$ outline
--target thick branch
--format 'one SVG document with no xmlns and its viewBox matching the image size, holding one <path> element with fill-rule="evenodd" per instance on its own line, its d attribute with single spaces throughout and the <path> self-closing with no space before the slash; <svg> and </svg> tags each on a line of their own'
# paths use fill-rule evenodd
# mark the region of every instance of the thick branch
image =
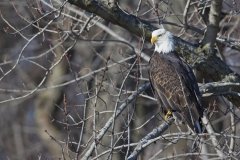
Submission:
<svg viewBox="0 0 240 160">
<path fill-rule="evenodd" d="M 219 31 L 219 24 L 221 16 L 222 2 L 222 0 L 212 0 L 211 5 L 209 16 L 209 24 L 208 24 L 206 32 L 202 41 L 203 46 L 204 45 L 209 44 L 210 48 L 213 48 L 216 41 L 216 38 Z"/>
<path fill-rule="evenodd" d="M 240 107 L 239 105 L 240 103 L 240 83 L 222 82 L 214 82 L 210 83 L 204 84 L 200 86 L 200 90 L 204 98 L 205 97 L 214 96 L 218 96 L 223 95 L 221 96 L 226 96 L 226 98 L 232 102 L 235 106 Z"/>
<path fill-rule="evenodd" d="M 197 72 L 199 77 L 203 77 L 206 80 L 211 82 L 213 81 L 230 82 L 235 83 L 239 83 L 240 81 L 240 76 L 237 74 L 233 73 L 233 71 L 218 57 L 214 54 L 210 55 L 208 55 L 207 59 L 201 60 L 198 61 L 195 66 Z M 235 96 L 230 96 L 230 95 L 225 98 L 228 98 L 234 105 L 239 106 L 240 102 L 240 98 Z"/>
<path fill-rule="evenodd" d="M 223 82 L 211 82 L 213 83 L 209 83 L 201 85 L 200 88 L 201 92 L 206 96 L 222 95 L 226 94 L 231 95 L 231 94 L 240 96 L 240 83 Z"/>
<path fill-rule="evenodd" d="M 139 36 L 144 37 L 149 41 L 151 36 L 151 31 L 156 29 L 157 28 L 153 26 L 147 22 L 133 15 L 129 14 L 121 9 L 119 7 L 117 4 L 110 4 L 103 1 L 93 0 L 69 0 L 68 2 L 77 6 L 87 11 L 95 14 L 112 23 L 120 26 L 124 28 L 134 34 Z"/>
</svg>

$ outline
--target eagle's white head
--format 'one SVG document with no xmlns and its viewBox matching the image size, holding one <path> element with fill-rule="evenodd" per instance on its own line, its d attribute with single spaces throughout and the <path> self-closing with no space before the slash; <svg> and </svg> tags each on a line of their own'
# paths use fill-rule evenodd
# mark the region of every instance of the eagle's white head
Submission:
<svg viewBox="0 0 240 160">
<path fill-rule="evenodd" d="M 166 54 L 174 50 L 174 42 L 173 35 L 169 32 L 164 29 L 157 29 L 159 30 L 155 30 L 152 32 L 151 43 L 154 44 L 155 44 L 155 51 L 161 53 Z"/>
</svg>

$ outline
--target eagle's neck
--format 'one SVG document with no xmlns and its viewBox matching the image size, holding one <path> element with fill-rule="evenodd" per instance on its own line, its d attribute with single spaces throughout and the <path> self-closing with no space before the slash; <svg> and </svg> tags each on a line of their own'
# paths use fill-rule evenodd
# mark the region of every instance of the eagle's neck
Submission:
<svg viewBox="0 0 240 160">
<path fill-rule="evenodd" d="M 160 37 L 159 38 L 157 42 L 155 44 L 155 51 L 162 54 L 166 54 L 171 52 L 174 51 L 174 42 L 173 35 L 169 32 L 167 31 L 165 34 Z"/>
</svg>

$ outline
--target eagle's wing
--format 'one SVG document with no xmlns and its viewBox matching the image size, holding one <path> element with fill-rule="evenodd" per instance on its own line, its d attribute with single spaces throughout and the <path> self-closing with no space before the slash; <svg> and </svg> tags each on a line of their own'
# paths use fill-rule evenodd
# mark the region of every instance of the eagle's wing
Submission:
<svg viewBox="0 0 240 160">
<path fill-rule="evenodd" d="M 183 66 L 180 68 L 184 69 L 184 75 L 188 75 L 183 77 L 185 79 L 186 85 L 189 89 L 192 94 L 194 102 L 195 102 L 197 110 L 200 115 L 201 118 L 203 115 L 204 109 L 202 105 L 202 101 L 201 98 L 202 96 L 199 90 L 199 88 L 197 82 L 197 81 L 192 70 L 190 66 L 182 60 L 180 64 L 181 65 Z M 187 85 L 190 84 L 192 85 Z"/>
<path fill-rule="evenodd" d="M 176 74 L 177 72 L 182 83 L 181 84 L 183 89 L 183 93 L 185 93 L 185 100 L 186 104 L 185 106 L 187 109 L 184 114 L 188 116 L 186 119 L 189 122 L 187 123 L 192 123 L 194 126 L 195 131 L 199 133 L 202 132 L 201 119 L 201 118 L 203 115 L 203 111 L 204 111 L 203 107 L 201 103 L 201 96 L 197 83 L 196 79 L 192 70 L 188 64 L 183 61 L 182 62 L 179 58 L 177 65 L 175 65 L 176 70 Z"/>
<path fill-rule="evenodd" d="M 182 61 L 178 56 L 174 54 L 169 54 L 167 55 L 155 53 L 152 57 L 150 61 L 150 68 L 149 72 L 150 76 L 150 80 L 154 89 L 156 93 L 156 98 L 160 100 L 167 109 L 175 112 L 179 115 L 181 115 L 181 119 L 183 119 L 189 126 L 192 130 L 199 130 L 195 132 L 200 132 L 200 128 L 195 126 L 199 126 L 199 119 L 202 115 L 201 105 L 198 101 L 198 89 L 194 75 L 190 67 Z"/>
</svg>

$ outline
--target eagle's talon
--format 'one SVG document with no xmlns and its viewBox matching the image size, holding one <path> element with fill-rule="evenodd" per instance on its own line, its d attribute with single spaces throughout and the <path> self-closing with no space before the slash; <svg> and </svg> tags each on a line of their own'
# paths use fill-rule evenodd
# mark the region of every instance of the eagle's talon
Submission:
<svg viewBox="0 0 240 160">
<path fill-rule="evenodd" d="M 168 112 L 166 113 L 164 118 L 166 122 L 169 118 L 173 117 L 172 111 L 168 110 Z"/>
</svg>

